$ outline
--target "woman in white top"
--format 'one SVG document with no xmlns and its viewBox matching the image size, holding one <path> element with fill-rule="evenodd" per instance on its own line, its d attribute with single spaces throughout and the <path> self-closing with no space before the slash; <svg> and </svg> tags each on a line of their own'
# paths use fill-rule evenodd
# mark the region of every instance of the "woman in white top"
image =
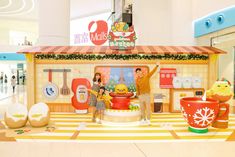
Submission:
<svg viewBox="0 0 235 157">
<path fill-rule="evenodd" d="M 16 79 L 17 78 L 13 75 L 11 79 L 11 84 L 13 89 L 13 93 L 15 93 Z"/>
</svg>

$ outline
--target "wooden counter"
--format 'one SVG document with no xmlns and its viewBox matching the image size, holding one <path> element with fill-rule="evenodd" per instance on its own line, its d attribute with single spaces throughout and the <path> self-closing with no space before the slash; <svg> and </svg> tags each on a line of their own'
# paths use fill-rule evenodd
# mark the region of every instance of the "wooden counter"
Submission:
<svg viewBox="0 0 235 157">
<path fill-rule="evenodd" d="M 170 112 L 176 113 L 181 112 L 180 107 L 180 99 L 184 97 L 192 97 L 203 96 L 204 92 L 204 89 L 202 88 L 181 88 L 177 89 L 173 88 L 174 89 L 170 89 L 170 107 L 169 105 L 170 109 L 169 108 Z"/>
</svg>

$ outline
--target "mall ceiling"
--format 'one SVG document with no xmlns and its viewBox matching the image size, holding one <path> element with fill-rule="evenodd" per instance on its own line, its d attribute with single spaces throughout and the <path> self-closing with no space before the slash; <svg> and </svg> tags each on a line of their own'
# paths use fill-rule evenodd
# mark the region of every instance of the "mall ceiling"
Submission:
<svg viewBox="0 0 235 157">
<path fill-rule="evenodd" d="M 81 17 L 89 16 L 94 15 L 101 13 L 103 13 L 111 11 L 111 0 L 70 0 L 71 2 L 71 11 L 70 13 L 71 19 L 75 19 Z"/>
<path fill-rule="evenodd" d="M 38 1 L 40 0 L 0 0 L 0 18 L 10 19 L 29 20 L 37 20 L 38 16 Z M 106 12 L 111 11 L 111 0 L 70 0 L 70 7 L 71 5 L 70 12 L 70 18 L 73 19 L 94 15 Z"/>
<path fill-rule="evenodd" d="M 37 7 L 36 0 L 0 0 L 0 18 L 6 18 L 23 19 L 36 19 L 37 17 Z"/>
</svg>

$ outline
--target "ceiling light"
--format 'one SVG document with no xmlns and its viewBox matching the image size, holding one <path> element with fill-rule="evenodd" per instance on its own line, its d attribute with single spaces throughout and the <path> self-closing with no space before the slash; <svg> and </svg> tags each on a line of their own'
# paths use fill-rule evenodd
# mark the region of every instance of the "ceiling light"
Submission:
<svg viewBox="0 0 235 157">
<path fill-rule="evenodd" d="M 9 7 L 10 5 L 11 7 L 12 1 L 13 0 L 8 0 L 8 4 L 4 6 L 1 6 L 0 9 L 4 9 Z"/>
</svg>

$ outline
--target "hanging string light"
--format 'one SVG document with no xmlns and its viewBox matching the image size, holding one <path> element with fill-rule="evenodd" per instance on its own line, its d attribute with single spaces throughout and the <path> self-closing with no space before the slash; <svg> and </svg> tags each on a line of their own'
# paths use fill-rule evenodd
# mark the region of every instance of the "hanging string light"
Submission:
<svg viewBox="0 0 235 157">
<path fill-rule="evenodd" d="M 132 54 L 126 55 L 128 54 L 94 54 L 69 54 L 63 55 L 65 54 L 37 54 L 39 55 L 35 55 L 35 58 L 39 60 L 108 60 L 106 59 L 115 60 L 208 60 L 208 55 L 190 54 L 185 54 L 173 55 L 169 54 L 159 55 L 154 55 L 136 54 Z"/>
</svg>

